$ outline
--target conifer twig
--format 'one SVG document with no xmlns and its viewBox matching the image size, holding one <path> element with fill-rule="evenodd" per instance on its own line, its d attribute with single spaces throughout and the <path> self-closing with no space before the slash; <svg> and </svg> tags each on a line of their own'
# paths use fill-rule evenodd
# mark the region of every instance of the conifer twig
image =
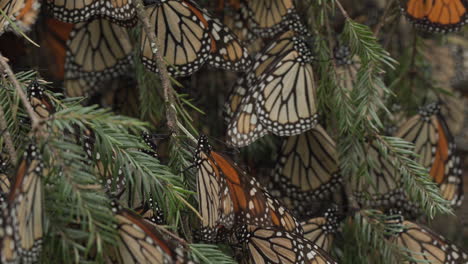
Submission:
<svg viewBox="0 0 468 264">
<path fill-rule="evenodd" d="M 360 207 L 356 199 L 352 190 L 351 183 L 351 176 L 349 175 L 346 177 L 344 177 L 343 188 L 348 198 L 347 201 L 348 201 L 348 205 L 351 210 L 356 210 L 356 211 L 360 209 Z M 337 68 L 336 59 L 333 53 L 333 44 L 332 29 L 329 23 L 328 19 L 325 20 L 325 25 L 327 32 L 327 40 L 329 48 L 329 51 L 332 53 L 330 57 L 332 58 L 331 63 L 333 68 L 332 73 L 334 77 L 335 80 L 339 80 L 339 77 L 337 75 Z M 338 88 L 341 89 L 342 87 Z"/>
<path fill-rule="evenodd" d="M 12 163 L 15 164 L 17 163 L 17 155 L 11 136 L 7 128 L 7 123 L 5 119 L 5 114 L 2 106 L 0 106 L 0 129 L 2 134 L 3 132 L 3 137 L 5 140 L 5 145 Z"/>
<path fill-rule="evenodd" d="M 26 95 L 21 87 L 12 70 L 7 62 L 7 60 L 0 52 L 0 65 L 4 72 L 5 71 L 8 77 L 13 84 L 22 102 L 25 107 L 28 114 L 31 120 L 32 130 L 35 131 L 38 127 L 40 124 L 40 119 L 35 112 L 32 107 Z"/>
<path fill-rule="evenodd" d="M 166 112 L 167 124 L 172 133 L 178 134 L 177 118 L 177 114 L 175 108 L 175 101 L 174 90 L 172 86 L 165 62 L 160 52 L 160 48 L 158 44 L 157 39 L 155 32 L 154 27 L 150 22 L 144 7 L 143 0 L 135 0 L 135 8 L 140 21 L 142 22 L 143 28 L 146 34 L 151 46 L 152 52 L 153 52 L 161 81 L 164 93 L 164 98 L 166 106 Z"/>
<path fill-rule="evenodd" d="M 348 20 L 352 20 L 344 8 L 339 1 L 340 0 L 335 0 L 336 5 L 337 5 L 344 17 Z"/>
</svg>

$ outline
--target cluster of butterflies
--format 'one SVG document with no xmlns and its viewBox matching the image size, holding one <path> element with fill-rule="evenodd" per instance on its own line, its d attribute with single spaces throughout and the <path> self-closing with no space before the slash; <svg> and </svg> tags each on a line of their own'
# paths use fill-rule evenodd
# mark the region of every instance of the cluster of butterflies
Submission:
<svg viewBox="0 0 468 264">
<path fill-rule="evenodd" d="M 249 85 L 264 75 L 274 75 L 289 67 L 291 63 L 300 60 L 306 64 L 311 58 L 306 49 L 302 49 L 304 39 L 296 35 L 308 35 L 300 21 L 293 0 L 268 0 L 263 1 L 241 0 L 219 1 L 220 8 L 228 6 L 236 12 L 233 16 L 226 16 L 224 23 L 231 25 L 231 30 L 192 0 L 146 0 L 144 4 L 151 23 L 154 28 L 159 46 L 167 64 L 170 74 L 177 77 L 190 75 L 199 70 L 205 63 L 217 68 L 243 72 L 251 70 L 251 60 L 247 51 L 240 42 L 249 42 L 256 37 L 270 38 L 288 29 L 298 33 L 281 36 L 291 40 L 297 53 L 279 69 L 268 69 L 253 65 L 259 72 L 244 81 Z M 58 39 L 46 44 L 56 45 L 53 51 L 61 52 L 66 49 L 65 74 L 65 89 L 67 94 L 73 96 L 92 95 L 99 91 L 104 83 L 118 76 L 125 75 L 133 64 L 132 43 L 127 32 L 127 28 L 134 28 L 138 21 L 133 0 L 116 1 L 108 0 L 79 1 L 69 0 L 43 0 L 48 12 L 61 22 L 47 22 L 54 25 L 48 28 L 58 32 L 50 32 Z M 406 0 L 402 6 L 403 12 L 419 28 L 433 32 L 449 32 L 457 30 L 466 22 L 466 10 L 468 5 L 465 0 L 436 0 L 432 1 L 418 0 Z M 0 6 L 4 14 L 0 19 L 0 33 L 11 28 L 11 21 L 23 28 L 28 28 L 34 23 L 38 15 L 41 0 L 4 0 Z M 268 101 L 262 93 L 250 96 L 245 104 L 254 106 L 256 101 L 260 102 L 258 117 L 265 120 L 267 130 L 271 130 L 269 123 L 281 125 L 284 118 L 274 114 L 266 118 L 264 111 L 270 110 Z M 141 60 L 148 70 L 157 72 L 156 62 L 150 42 L 144 31 L 139 42 Z M 291 116 L 285 118 L 295 120 L 294 126 L 286 129 L 299 130 L 312 125 L 315 119 L 299 115 L 300 118 Z M 313 81 L 307 71 L 302 73 L 309 83 Z M 313 116 L 315 109 L 302 110 Z M 271 62 L 255 62 L 266 67 Z M 285 55 L 290 48 L 284 47 L 283 53 L 278 55 Z M 60 47 L 59 42 L 66 42 L 65 47 Z M 313 96 L 306 93 L 307 100 Z M 278 134 L 289 132 L 272 131 Z M 299 103 L 293 107 L 301 107 Z M 287 100 L 282 103 L 287 106 Z"/>
<path fill-rule="evenodd" d="M 197 168 L 197 190 L 199 202 L 199 209 L 202 219 L 200 234 L 202 240 L 212 242 L 224 242 L 235 245 L 234 249 L 239 250 L 243 263 L 337 263 L 330 255 L 332 244 L 340 230 L 340 224 L 344 218 L 336 206 L 332 206 L 317 216 L 299 222 L 296 214 L 283 205 L 284 198 L 298 202 L 305 202 L 315 199 L 316 203 L 326 203 L 325 199 L 321 199 L 327 191 L 319 186 L 316 193 L 308 189 L 310 195 L 301 189 L 319 185 L 327 180 L 319 181 L 320 177 L 308 178 L 320 174 L 332 177 L 326 171 L 327 160 L 322 160 L 325 148 L 317 144 L 319 140 L 323 142 L 330 140 L 321 129 L 301 135 L 302 139 L 291 137 L 282 148 L 289 150 L 298 145 L 320 154 L 316 155 L 308 153 L 309 160 L 304 159 L 311 167 L 307 178 L 303 168 L 297 168 L 297 173 L 289 176 L 304 176 L 303 182 L 293 182 L 281 173 L 289 173 L 292 167 L 284 164 L 290 161 L 282 157 L 275 175 L 275 180 L 284 176 L 279 185 L 274 181 L 273 186 L 285 186 L 284 193 L 277 198 L 264 187 L 254 177 L 250 176 L 235 163 L 223 154 L 213 151 L 205 136 L 200 137 L 195 157 L 195 164 Z M 400 214 L 398 220 L 401 228 L 388 235 L 387 239 L 402 248 L 408 258 L 415 260 L 407 263 L 417 263 L 427 261 L 431 263 L 467 263 L 468 254 L 458 247 L 426 227 L 405 219 Z M 303 212 L 312 209 L 310 202 L 308 207 L 302 207 Z M 394 210 L 387 208 L 388 213 Z M 294 183 L 302 184 L 294 187 Z"/>
<path fill-rule="evenodd" d="M 190 76 L 206 64 L 218 68 L 247 73 L 236 82 L 225 107 L 229 142 L 236 147 L 247 146 L 268 133 L 287 137 L 281 147 L 276 168 L 269 186 L 263 186 L 228 158 L 213 150 L 204 136 L 199 139 L 194 162 L 197 169 L 197 190 L 201 220 L 200 239 L 209 242 L 224 242 L 234 245 L 242 245 L 240 250 L 248 263 L 337 263 L 330 255 L 333 240 L 338 231 L 339 217 L 335 209 L 326 209 L 322 216 L 298 220 L 310 209 L 341 192 L 341 177 L 335 143 L 319 123 L 316 92 L 317 86 L 313 68 L 313 39 L 301 22 L 293 0 L 263 0 L 225 1 L 235 12 L 231 30 L 193 0 L 149 0 L 144 2 L 149 21 L 154 29 L 161 52 L 173 77 Z M 138 20 L 133 1 L 93 0 L 45 0 L 48 11 L 63 24 L 66 33 L 59 37 L 66 42 L 64 72 L 66 94 L 70 96 L 89 96 L 97 92 L 102 83 L 127 73 L 133 63 L 133 47 L 127 29 L 135 26 Z M 38 147 L 32 145 L 27 148 L 14 177 L 4 175 L 1 184 L 3 194 L 0 228 L 1 263 L 34 262 L 38 259 L 43 232 L 43 196 L 42 177 L 45 172 Z M 439 102 L 422 107 L 418 114 L 403 123 L 393 134 L 415 144 L 419 163 L 430 171 L 430 175 L 440 188 L 443 197 L 458 207 L 463 199 L 460 159 L 457 155 L 453 138 L 441 112 Z M 113 206 L 121 239 L 115 260 L 123 263 L 187 263 L 187 249 L 180 247 L 158 226 L 163 220 L 162 214 L 150 199 L 142 199 L 125 202 L 131 210 L 125 209 L 116 202 Z M 378 146 L 371 139 L 367 142 L 370 155 L 376 157 L 378 164 L 370 173 L 375 183 L 359 182 L 353 189 L 363 206 L 375 208 L 393 208 L 415 210 L 407 200 L 397 168 L 379 154 Z M 419 224 L 403 219 L 404 228 L 389 238 L 408 249 L 410 257 L 442 263 L 466 263 L 468 257 L 461 249 Z M 465 23 L 468 4 L 465 0 L 407 0 L 402 7 L 405 14 L 417 27 L 430 32 L 449 32 L 457 30 Z M 102 185 L 118 198 L 124 197 L 126 183 L 121 168 L 116 178 L 107 174 L 112 170 L 103 166 L 93 148 L 96 140 L 91 128 L 77 135 L 91 161 L 95 161 L 97 171 L 105 179 Z M 40 3 L 36 0 L 8 0 L 1 3 L 2 11 L 7 15 L 0 18 L 0 32 L 8 28 L 9 20 L 25 25 L 32 24 Z M 54 113 L 53 105 L 37 84 L 30 86 L 29 98 L 38 116 L 47 117 Z M 158 72 L 154 52 L 146 33 L 142 32 L 138 45 L 142 62 L 149 71 Z M 242 42 L 251 41 L 252 36 L 271 39 L 269 43 L 251 59 Z M 345 74 L 355 75 L 359 63 L 344 61 Z M 151 141 L 147 141 L 153 150 L 150 155 L 157 156 Z"/>
<path fill-rule="evenodd" d="M 145 194 L 142 180 L 127 184 L 123 175 L 126 169 L 119 168 L 116 176 L 109 175 L 113 170 L 104 166 L 99 153 L 95 151 L 96 138 L 90 127 L 80 131 L 77 127 L 76 131 L 64 133 L 76 138 L 77 142 L 81 144 L 91 165 L 95 167 L 95 173 L 100 176 L 103 189 L 113 201 L 111 205 L 112 211 L 116 219 L 115 227 L 120 237 L 117 248 L 105 256 L 110 263 L 193 263 L 188 258 L 187 249 L 175 241 L 183 241 L 162 227 L 165 222 L 163 212 L 156 201 Z M 40 148 L 33 143 L 26 147 L 15 171 L 12 167 L 7 156 L 2 154 L 0 166 L 0 263 L 35 263 L 40 260 L 41 246 L 44 235 L 44 203 L 47 187 L 44 183 L 48 170 L 44 164 Z M 56 109 L 49 96 L 44 90 L 38 81 L 32 81 L 28 88 L 28 98 L 36 114 L 44 118 L 53 116 Z M 138 150 L 153 158 L 157 158 L 155 143 L 150 135 L 145 133 L 141 139 L 148 147 Z M 139 191 L 138 195 L 129 195 L 135 190 Z M 140 185 L 135 188 L 133 185 Z"/>
</svg>

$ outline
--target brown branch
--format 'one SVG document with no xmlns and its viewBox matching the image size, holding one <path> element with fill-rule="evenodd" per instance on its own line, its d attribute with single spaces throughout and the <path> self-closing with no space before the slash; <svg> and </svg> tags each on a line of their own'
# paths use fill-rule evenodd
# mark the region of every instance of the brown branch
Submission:
<svg viewBox="0 0 468 264">
<path fill-rule="evenodd" d="M 386 21 L 388 14 L 394 1 L 393 0 L 389 0 L 391 1 L 388 1 L 384 10 L 384 12 L 382 16 L 374 30 L 374 36 L 377 37 L 378 37 L 379 34 Z"/>
<path fill-rule="evenodd" d="M 177 135 L 179 131 L 178 126 L 177 115 L 175 107 L 175 101 L 174 90 L 172 86 L 165 62 L 160 52 L 160 48 L 158 44 L 157 39 L 155 32 L 154 26 L 150 22 L 147 14 L 145 10 L 144 5 L 142 0 L 135 0 L 135 6 L 139 20 L 142 22 L 143 28 L 145 32 L 150 43 L 157 67 L 161 81 L 164 93 L 164 98 L 166 106 L 166 114 L 167 124 L 172 133 Z"/>
<path fill-rule="evenodd" d="M 336 5 L 337 5 L 344 17 L 348 20 L 352 20 L 344 8 L 338 0 L 335 0 Z"/>
<path fill-rule="evenodd" d="M 0 104 L 0 129 L 2 134 L 3 132 L 3 137 L 5 140 L 5 145 L 7 150 L 9 154 L 9 157 L 12 162 L 12 164 L 17 164 L 17 154 L 10 134 L 7 128 L 7 122 L 6 122 L 3 108 Z"/>
<path fill-rule="evenodd" d="M 0 52 L 0 65 L 4 72 L 5 71 L 8 77 L 13 84 L 22 102 L 25 107 L 28 114 L 31 120 L 32 130 L 36 131 L 39 126 L 40 126 L 41 120 L 37 115 L 31 105 L 26 95 L 15 76 L 7 61 L 8 61 L 6 57 L 4 57 Z"/>
</svg>

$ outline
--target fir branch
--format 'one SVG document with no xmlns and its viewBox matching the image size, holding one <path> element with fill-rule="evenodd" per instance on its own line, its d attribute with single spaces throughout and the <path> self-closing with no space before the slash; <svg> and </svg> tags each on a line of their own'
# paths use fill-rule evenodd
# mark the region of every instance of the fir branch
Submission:
<svg viewBox="0 0 468 264">
<path fill-rule="evenodd" d="M 352 50 L 352 54 L 357 54 L 360 56 L 361 60 L 364 65 L 371 63 L 370 67 L 371 66 L 376 68 L 375 72 L 379 73 L 382 72 L 381 67 L 385 65 L 393 69 L 395 64 L 397 63 L 394 59 L 390 57 L 389 53 L 381 46 L 368 26 L 360 24 L 355 22 L 350 19 L 347 19 L 343 31 L 343 37 L 345 41 L 349 44 Z"/>
<path fill-rule="evenodd" d="M 174 94 L 175 92 L 172 86 L 170 77 L 167 70 L 166 65 L 162 56 L 160 52 L 160 48 L 158 44 L 157 38 L 155 34 L 154 26 L 150 22 L 147 14 L 145 10 L 144 5 L 142 0 L 135 0 L 135 7 L 138 16 L 143 25 L 144 30 L 150 43 L 156 62 L 164 93 L 165 102 L 166 106 L 166 112 L 167 124 L 169 128 L 176 136 L 179 132 L 177 124 L 177 113 L 175 107 L 175 98 Z"/>
<path fill-rule="evenodd" d="M 449 214 L 453 212 L 450 207 L 449 202 L 440 195 L 440 191 L 435 182 L 431 179 L 427 169 L 426 169 L 416 162 L 413 144 L 399 138 L 376 135 L 379 150 L 383 153 L 388 153 L 388 155 L 384 155 L 399 172 L 401 174 L 403 182 L 403 186 L 411 200 L 419 204 L 428 217 L 432 218 L 439 213 Z"/>
<path fill-rule="evenodd" d="M 0 132 L 5 140 L 5 145 L 8 152 L 10 158 L 13 164 L 17 164 L 17 155 L 13 141 L 9 131 L 8 130 L 7 123 L 5 117 L 5 113 L 3 109 L 2 105 L 0 105 Z"/>
<path fill-rule="evenodd" d="M 220 250 L 217 245 L 203 244 L 189 244 L 193 258 L 201 264 L 233 264 L 238 263 L 235 261 Z"/>
<path fill-rule="evenodd" d="M 114 221 L 109 207 L 110 201 L 96 178 L 89 169 L 85 154 L 81 146 L 74 143 L 65 137 L 60 137 L 57 131 L 45 145 L 46 153 L 49 157 L 49 166 L 51 172 L 47 178 L 45 206 L 50 224 L 49 234 L 52 243 L 45 243 L 45 254 L 52 258 L 62 258 L 58 262 L 67 262 L 73 257 L 78 262 L 83 261 L 83 257 L 90 256 L 92 247 L 98 251 L 92 253 L 101 256 L 104 243 L 112 244 L 117 238 L 116 230 L 111 226 Z M 54 237 L 60 238 L 61 242 L 57 244 L 53 243 Z M 54 254 L 61 251 L 63 255 Z"/>
<path fill-rule="evenodd" d="M 350 231 L 350 239 L 361 242 L 353 245 L 357 246 L 357 250 L 351 246 L 351 250 L 348 254 L 357 255 L 353 256 L 350 255 L 343 258 L 347 261 L 351 260 L 357 256 L 358 258 L 357 263 L 378 263 L 387 264 L 397 263 L 397 256 L 401 255 L 399 248 L 387 239 L 390 234 L 394 234 L 396 230 L 401 230 L 401 226 L 392 221 L 395 217 L 386 215 L 376 210 L 361 210 L 355 214 L 353 218 L 347 223 L 351 223 L 351 226 L 347 225 L 345 233 Z M 370 251 L 374 254 L 369 254 Z"/>
<path fill-rule="evenodd" d="M 32 126 L 33 131 L 39 131 L 41 120 L 34 111 L 26 95 L 20 85 L 13 72 L 8 63 L 8 59 L 5 57 L 0 53 L 0 65 L 2 70 L 6 73 L 10 80 L 13 84 L 15 89 L 21 100 L 31 120 Z"/>
</svg>

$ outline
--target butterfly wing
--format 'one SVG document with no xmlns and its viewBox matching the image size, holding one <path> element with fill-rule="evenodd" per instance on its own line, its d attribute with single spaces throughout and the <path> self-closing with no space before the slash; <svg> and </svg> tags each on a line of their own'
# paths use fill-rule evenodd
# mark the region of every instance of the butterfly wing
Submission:
<svg viewBox="0 0 468 264">
<path fill-rule="evenodd" d="M 117 227 L 120 238 L 118 245 L 118 252 L 120 263 L 173 263 L 185 263 L 185 256 L 177 248 L 175 243 L 165 238 L 161 232 L 157 230 L 155 226 L 145 220 L 140 216 L 126 209 L 119 209 L 115 216 L 118 224 Z"/>
<path fill-rule="evenodd" d="M 443 237 L 435 233 L 431 230 L 415 223 L 405 220 L 403 223 L 403 230 L 393 237 L 390 238 L 393 242 L 402 247 L 406 248 L 405 253 L 411 258 L 418 261 L 409 261 L 410 264 L 415 264 L 423 262 L 436 263 L 467 263 L 468 259 L 467 253 Z"/>
<path fill-rule="evenodd" d="M 68 48 L 67 52 L 65 68 L 66 69 L 65 78 L 71 82 L 66 84 L 66 93 L 70 96 L 79 96 L 88 95 L 96 91 L 94 87 L 101 82 L 106 81 L 126 73 L 129 68 L 132 64 L 132 47 L 126 29 L 110 22 L 104 19 L 99 19 L 76 24 L 67 43 Z M 81 82 L 79 79 L 85 80 Z"/>
<path fill-rule="evenodd" d="M 256 109 L 261 123 L 265 126 L 268 131 L 280 136 L 290 136 L 302 133 L 314 127 L 318 121 L 318 116 L 316 106 L 316 85 L 313 71 L 311 63 L 312 55 L 305 40 L 293 33 L 286 32 L 290 35 L 284 40 L 292 42 L 287 50 L 281 53 L 281 56 L 273 63 L 271 67 L 264 72 L 255 86 L 254 91 L 254 96 L 256 99 Z"/>
<path fill-rule="evenodd" d="M 336 215 L 336 208 L 328 208 L 324 215 L 319 217 L 315 217 L 301 223 L 304 230 L 304 237 L 321 248 L 326 252 L 330 252 L 335 235 L 338 230 L 338 219 Z"/>
<path fill-rule="evenodd" d="M 136 11 L 131 0 L 56 0 L 46 0 L 49 9 L 56 18 L 64 22 L 71 23 L 76 23 L 88 21 L 97 18 L 104 18 L 112 22 L 122 26 L 131 27 L 135 25 L 137 21 Z"/>
<path fill-rule="evenodd" d="M 434 0 L 430 1 L 422 0 L 407 0 L 406 5 L 402 8 L 407 17 L 414 23 L 416 27 L 429 32 L 438 32 L 442 33 L 455 31 L 459 30 L 461 26 L 465 24 L 467 20 L 467 9 L 468 5 L 465 0 Z"/>
<path fill-rule="evenodd" d="M 294 216 L 277 200 L 266 191 L 255 178 L 250 177 L 233 162 L 228 158 L 212 150 L 211 155 L 222 173 L 225 180 L 225 185 L 221 191 L 222 197 L 228 198 L 228 202 L 222 199 L 220 204 L 221 206 L 220 212 L 222 212 L 220 222 L 228 228 L 241 224 L 254 225 L 263 227 L 268 226 L 272 226 L 292 232 L 302 234 L 303 230 Z"/>
<path fill-rule="evenodd" d="M 439 104 L 430 104 L 420 110 L 419 114 L 411 118 L 403 124 L 395 135 L 415 144 L 415 153 L 419 155 L 418 162 L 422 167 L 429 168 L 429 173 L 432 178 L 439 186 L 443 197 L 448 200 L 454 205 L 460 205 L 463 198 L 463 188 L 461 171 L 460 158 L 456 153 L 456 148 L 454 139 L 451 134 L 441 113 Z"/>
<path fill-rule="evenodd" d="M 43 232 L 43 200 L 42 180 L 43 166 L 40 154 L 36 146 L 31 144 L 27 149 L 24 156 L 17 169 L 17 173 L 10 188 L 7 201 L 8 205 L 3 208 L 4 222 L 4 230 L 0 230 L 0 234 L 3 231 L 6 236 L 2 238 L 2 258 L 13 260 L 17 257 L 21 258 L 24 263 L 31 263 L 37 261 L 41 248 Z"/>
<path fill-rule="evenodd" d="M 290 0 L 247 0 L 244 7 L 248 11 L 244 12 L 248 14 L 247 18 L 254 32 L 262 37 L 271 37 L 282 31 L 289 29 L 304 33 L 306 31 L 304 27 L 300 22 L 300 20 L 295 10 L 294 1 Z"/>
<path fill-rule="evenodd" d="M 205 241 L 212 241 L 216 239 L 219 220 L 222 217 L 219 215 L 220 201 L 221 203 L 220 197 L 222 181 L 219 169 L 217 165 L 210 155 L 211 152 L 208 140 L 205 136 L 201 136 L 198 142 L 195 158 L 195 163 L 197 167 L 197 188 L 199 207 L 199 211 L 202 217 L 202 229 L 201 231 L 202 235 L 201 239 Z"/>
<path fill-rule="evenodd" d="M 150 23 L 154 24 L 158 43 L 163 56 L 168 64 L 168 71 L 173 76 L 188 76 L 199 70 L 204 63 L 208 61 L 211 66 L 236 71 L 244 70 L 250 65 L 250 61 L 247 51 L 240 43 L 233 33 L 205 10 L 199 7 L 195 2 L 188 0 L 170 0 L 157 3 L 146 8 L 150 18 Z M 152 46 L 144 32 L 141 39 L 142 60 L 146 67 L 153 72 L 158 72 Z"/>
<path fill-rule="evenodd" d="M 291 202 L 293 207 L 297 208 L 298 211 L 307 210 L 308 203 L 325 200 L 340 185 L 341 177 L 339 170 L 335 143 L 321 126 L 319 125 L 313 129 L 297 136 L 289 137 L 284 141 L 281 147 L 273 177 L 269 187 L 270 192 L 278 197 L 285 198 Z"/>
<path fill-rule="evenodd" d="M 250 263 L 263 263 L 267 264 L 280 263 L 291 263 L 328 264 L 337 263 L 324 251 L 316 245 L 299 235 L 285 231 L 283 231 L 273 228 L 262 228 L 253 226 L 249 226 L 238 232 L 237 236 L 240 241 L 244 241 Z"/>
</svg>

